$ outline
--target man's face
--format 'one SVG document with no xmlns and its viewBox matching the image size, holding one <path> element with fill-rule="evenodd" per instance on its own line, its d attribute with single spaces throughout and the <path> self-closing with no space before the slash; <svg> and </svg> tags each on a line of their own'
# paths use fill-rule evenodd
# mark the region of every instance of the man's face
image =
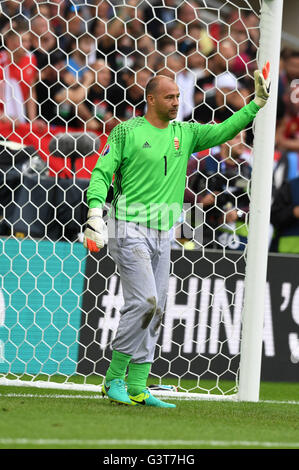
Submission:
<svg viewBox="0 0 299 470">
<path fill-rule="evenodd" d="M 130 77 L 128 83 L 129 87 L 128 89 L 130 93 L 130 96 L 136 99 L 140 98 L 140 101 L 143 101 L 144 97 L 144 90 L 149 79 L 151 75 L 151 72 L 146 70 L 141 70 L 137 72 L 136 76 L 136 80 L 135 82 L 135 77 Z"/>
<path fill-rule="evenodd" d="M 79 42 L 79 49 L 84 55 L 88 56 L 90 53 L 92 49 L 92 39 L 90 38 L 82 38 Z"/>
<path fill-rule="evenodd" d="M 107 67 L 104 65 L 98 69 L 97 72 L 97 80 L 98 84 L 105 88 L 107 88 L 109 85 L 111 81 L 111 70 Z"/>
<path fill-rule="evenodd" d="M 6 42 L 6 46 L 8 50 L 12 52 L 16 52 L 20 50 L 20 47 L 21 45 L 19 36 L 16 34 L 11 34 L 7 37 Z"/>
<path fill-rule="evenodd" d="M 162 79 L 154 93 L 151 95 L 149 97 L 156 113 L 158 117 L 164 121 L 172 120 L 176 118 L 178 112 L 179 102 L 179 97 L 180 95 L 178 86 L 170 80 L 166 79 Z"/>
<path fill-rule="evenodd" d="M 24 50 L 29 51 L 31 46 L 31 35 L 28 31 L 27 33 L 23 33 L 21 37 L 21 43 Z"/>
<path fill-rule="evenodd" d="M 229 141 L 228 142 L 228 143 L 231 147 L 231 157 L 233 158 L 237 158 L 244 152 L 245 148 L 243 141 L 244 137 L 244 133 L 241 132 Z"/>
<path fill-rule="evenodd" d="M 46 19 L 40 16 L 37 16 L 32 23 L 32 30 L 37 36 L 41 36 L 45 33 L 49 31 L 48 23 Z"/>
<path fill-rule="evenodd" d="M 290 57 L 286 62 L 285 67 L 287 75 L 289 79 L 290 80 L 297 79 L 299 76 L 299 57 Z"/>
</svg>

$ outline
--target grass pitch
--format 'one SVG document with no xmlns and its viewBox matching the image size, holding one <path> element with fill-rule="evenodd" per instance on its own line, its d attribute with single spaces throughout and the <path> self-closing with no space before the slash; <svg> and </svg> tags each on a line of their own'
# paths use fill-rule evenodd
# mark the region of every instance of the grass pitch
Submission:
<svg viewBox="0 0 299 470">
<path fill-rule="evenodd" d="M 0 387 L 0 449 L 216 449 L 274 449 L 299 448 L 299 385 L 295 383 L 261 383 L 260 403 L 241 402 L 168 400 L 176 403 L 177 409 L 155 409 L 138 406 L 129 407 L 113 404 L 96 394 L 77 392 L 39 390 L 30 388 L 8 387 Z"/>
</svg>

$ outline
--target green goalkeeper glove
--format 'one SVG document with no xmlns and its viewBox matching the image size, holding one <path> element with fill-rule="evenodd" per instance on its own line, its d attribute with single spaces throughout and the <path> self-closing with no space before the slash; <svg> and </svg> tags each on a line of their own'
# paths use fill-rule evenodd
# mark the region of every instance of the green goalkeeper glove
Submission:
<svg viewBox="0 0 299 470">
<path fill-rule="evenodd" d="M 84 238 L 83 243 L 84 247 L 90 250 L 90 251 L 99 252 L 104 246 L 108 241 L 108 230 L 106 225 L 102 217 L 102 209 L 98 208 L 92 208 L 94 209 L 89 209 L 87 217 L 88 217 L 87 222 L 86 228 L 84 232 Z"/>
<path fill-rule="evenodd" d="M 255 96 L 254 101 L 259 107 L 263 107 L 266 103 L 269 96 L 270 86 L 270 73 L 269 75 L 270 68 L 270 64 L 268 61 L 263 68 L 262 72 L 259 70 L 255 70 L 254 74 L 255 86 Z"/>
</svg>

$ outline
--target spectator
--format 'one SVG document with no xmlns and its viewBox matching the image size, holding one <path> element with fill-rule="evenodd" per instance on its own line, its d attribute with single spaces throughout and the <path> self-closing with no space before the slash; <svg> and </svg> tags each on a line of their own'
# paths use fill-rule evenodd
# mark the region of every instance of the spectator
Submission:
<svg viewBox="0 0 299 470">
<path fill-rule="evenodd" d="M 137 0 L 130 0 L 126 6 L 115 7 L 116 16 L 109 22 L 107 18 L 108 12 L 104 10 L 104 18 L 100 16 L 101 20 L 96 22 L 92 26 L 92 35 L 97 34 L 99 52 L 97 58 L 104 58 L 108 52 L 108 62 L 115 72 L 134 65 L 134 60 L 132 56 L 136 51 L 136 46 L 134 40 L 142 37 L 145 33 L 143 19 L 143 12 L 141 8 L 138 8 L 138 4 Z M 100 38 L 98 35 L 100 29 Z"/>
<path fill-rule="evenodd" d="M 104 20 L 100 18 L 95 19 L 91 28 L 91 34 L 96 39 L 97 45 L 97 59 L 102 59 L 107 60 L 108 65 L 115 71 L 118 71 L 129 66 L 130 68 L 133 64 L 132 54 L 134 54 L 136 50 L 133 40 L 129 35 L 125 34 L 124 22 L 119 18 L 117 17 L 108 23 Z"/>
<path fill-rule="evenodd" d="M 48 59 L 48 63 L 44 66 L 40 72 L 40 79 L 36 80 L 34 88 L 34 94 L 35 92 L 37 106 L 39 110 L 39 118 L 50 125 L 50 126 L 61 123 L 58 114 L 58 107 L 55 101 L 55 96 L 61 89 L 61 84 L 59 80 L 60 72 L 64 69 L 66 62 L 66 55 L 61 51 L 57 50 L 50 53 Z"/>
<path fill-rule="evenodd" d="M 137 41 L 137 49 L 139 53 L 143 56 L 142 67 L 140 68 L 146 67 L 151 68 L 149 69 L 154 70 L 155 57 L 156 58 L 157 57 L 157 53 L 155 49 L 155 43 L 152 37 L 148 35 L 142 35 Z M 160 50 L 160 46 L 158 49 Z"/>
<path fill-rule="evenodd" d="M 92 115 L 86 104 L 87 92 L 90 87 L 95 81 L 94 74 L 90 68 L 86 68 L 78 80 L 75 79 L 66 68 L 66 66 L 60 70 L 59 77 L 59 81 L 56 87 L 53 99 L 57 105 L 57 115 L 52 124 L 66 127 L 81 128 L 85 127 L 94 129 L 98 127 L 98 124 L 92 120 Z"/>
<path fill-rule="evenodd" d="M 206 66 L 202 76 L 197 80 L 194 98 L 195 105 L 200 105 L 205 99 L 206 94 L 209 90 L 214 88 L 215 77 L 221 74 L 230 70 L 229 66 L 231 60 L 235 55 L 236 52 L 235 47 L 232 41 L 228 39 L 226 39 L 219 42 L 218 46 L 218 50 L 211 53 L 207 59 Z"/>
<path fill-rule="evenodd" d="M 174 21 L 175 23 L 176 15 L 176 9 L 178 5 L 178 0 L 169 0 L 159 1 L 161 0 L 152 2 L 151 1 L 152 5 L 147 5 L 144 12 L 144 21 L 146 22 L 148 31 L 154 38 L 159 38 L 165 34 L 165 25 L 171 26 Z"/>
<path fill-rule="evenodd" d="M 168 37 L 172 38 L 175 40 L 176 46 L 176 51 L 178 51 L 180 42 L 182 42 L 186 37 L 186 25 L 179 21 L 175 21 L 177 22 L 173 22 L 168 25 L 167 26 L 167 33 Z"/>
<path fill-rule="evenodd" d="M 154 72 L 162 74 L 167 75 L 173 78 L 174 76 L 173 72 L 166 68 L 166 58 L 170 55 L 177 53 L 176 40 L 167 36 L 162 36 L 157 42 L 157 49 L 151 58 L 151 68 Z"/>
<path fill-rule="evenodd" d="M 91 121 L 92 116 L 84 102 L 87 96 L 87 90 L 94 81 L 94 75 L 88 64 L 88 60 L 89 54 L 92 50 L 92 46 L 94 39 L 89 35 L 83 35 L 79 38 L 78 43 L 81 49 L 75 48 L 68 62 L 66 55 L 60 50 L 55 48 L 39 55 L 39 61 L 41 68 L 40 75 L 41 79 L 35 84 L 36 100 L 40 110 L 41 118 L 45 119 L 50 125 L 57 126 L 81 128 L 88 122 L 92 125 Z M 38 26 L 44 25 L 43 21 L 39 22 Z M 73 38 L 74 45 L 76 42 Z"/>
<path fill-rule="evenodd" d="M 107 67 L 104 60 L 99 59 L 92 66 L 92 68 L 95 72 L 95 83 L 91 86 L 89 90 L 86 104 L 88 107 L 94 120 L 89 128 L 93 127 L 98 130 L 104 133 L 109 133 L 114 126 L 118 123 L 114 116 L 114 107 L 112 103 L 114 102 L 115 79 L 114 74 L 109 67 Z"/>
<path fill-rule="evenodd" d="M 281 74 L 286 78 L 286 82 L 289 86 L 293 80 L 298 79 L 299 75 L 299 51 L 297 50 L 290 50 L 286 52 L 284 59 L 284 70 Z"/>
<path fill-rule="evenodd" d="M 135 45 L 132 39 L 129 35 L 126 34 L 121 37 L 117 39 L 116 44 L 117 44 L 113 59 L 111 60 L 114 64 L 114 71 L 123 71 L 124 69 L 131 68 L 134 66 Z"/>
<path fill-rule="evenodd" d="M 27 18 L 28 19 L 32 17 L 36 12 L 36 2 L 33 0 L 23 0 L 20 5 L 20 12 L 23 18 Z"/>
<path fill-rule="evenodd" d="M 236 52 L 235 56 L 232 61 L 231 66 L 231 70 L 237 77 L 242 76 L 249 72 L 253 72 L 257 68 L 256 57 L 257 47 L 253 45 L 249 38 L 249 34 L 243 22 L 238 15 L 234 14 L 230 19 L 231 22 L 229 30 L 230 32 L 230 36 L 236 47 Z"/>
<path fill-rule="evenodd" d="M 182 2 L 178 5 L 177 14 L 178 19 L 184 24 L 188 26 L 193 24 L 197 19 L 198 21 L 198 5 L 195 1 L 191 0 L 187 0 L 189 1 L 184 1 Z"/>
<path fill-rule="evenodd" d="M 69 9 L 67 9 L 65 18 L 66 22 L 66 31 L 60 38 L 60 48 L 69 54 L 72 50 L 72 48 L 74 39 L 79 38 L 83 34 L 88 32 L 88 28 L 87 23 L 84 18 L 83 12 L 81 7 L 72 5 Z"/>
<path fill-rule="evenodd" d="M 121 75 L 119 84 L 113 87 L 111 94 L 111 100 L 114 106 L 114 115 L 120 121 L 129 119 L 129 118 L 143 115 L 146 109 L 146 105 L 144 93 L 146 85 L 152 74 L 150 70 L 146 68 L 135 71 L 132 71 L 128 69 L 124 70 Z"/>
<path fill-rule="evenodd" d="M 49 23 L 49 30 L 54 33 L 56 37 L 60 37 L 65 31 L 66 27 L 65 18 L 67 3 L 65 0 L 51 0 L 51 2 L 47 2 L 37 3 L 36 8 L 38 12 L 38 15 L 44 17 Z"/>
<path fill-rule="evenodd" d="M 270 250 L 281 253 L 299 253 L 299 177 L 283 182 L 280 188 L 275 191 L 271 211 L 271 222 L 275 230 Z"/>
<path fill-rule="evenodd" d="M 89 64 L 95 62 L 95 58 L 94 49 L 95 49 L 94 38 L 88 34 L 84 34 L 80 36 L 78 40 L 74 39 L 71 44 L 71 48 L 72 52 L 69 54 L 67 62 L 66 71 L 64 75 L 64 80 L 69 87 L 81 80 L 85 72 L 89 70 Z"/>
<path fill-rule="evenodd" d="M 274 185 L 277 190 L 283 182 L 299 176 L 299 95 L 299 85 L 296 85 L 292 91 L 292 96 L 290 100 L 290 104 L 284 116 L 277 121 L 276 136 L 276 148 L 280 153 L 281 155 L 274 171 Z"/>
<path fill-rule="evenodd" d="M 187 67 L 193 74 L 197 84 L 199 79 L 201 79 L 205 77 L 206 64 L 206 57 L 198 50 L 197 43 L 193 41 L 186 50 L 187 62 Z M 194 95 L 195 93 L 195 88 L 194 90 Z"/>
<path fill-rule="evenodd" d="M 99 18 L 105 21 L 106 22 L 110 20 L 114 15 L 113 9 L 111 3 L 106 0 L 94 0 L 94 7 L 91 7 L 91 16 Z M 96 11 L 93 11 L 95 7 Z"/>
<path fill-rule="evenodd" d="M 40 15 L 36 15 L 31 21 L 31 51 L 33 51 L 35 56 L 37 60 L 37 65 L 40 70 L 48 64 L 48 60 L 49 54 L 53 51 L 57 49 L 58 45 L 57 37 L 54 34 L 50 29 L 50 25 L 49 21 L 44 17 Z"/>
<path fill-rule="evenodd" d="M 2 30 L 6 27 L 10 27 L 12 18 L 16 25 L 18 23 L 23 23 L 25 19 L 29 19 L 34 15 L 35 11 L 35 2 L 32 0 L 25 0 L 21 2 L 12 0 L 1 1 L 0 20 L 0 30 Z"/>
<path fill-rule="evenodd" d="M 32 99 L 32 86 L 36 79 L 38 71 L 36 59 L 34 55 L 29 52 L 30 42 L 30 35 L 27 28 L 27 24 L 22 22 L 14 25 L 14 29 L 9 29 L 4 35 L 4 42 L 5 48 L 1 52 L 0 64 L 1 62 L 0 79 L 2 82 L 2 99 L 4 107 L 4 113 L 1 120 L 12 120 L 18 123 L 25 122 L 27 117 L 31 121 L 36 118 L 36 108 Z"/>
<path fill-rule="evenodd" d="M 283 118 L 280 123 L 279 127 L 277 128 L 276 141 L 277 146 L 282 150 L 299 152 L 299 81 L 293 88 L 291 92 L 290 103 L 288 111 Z"/>
<path fill-rule="evenodd" d="M 279 100 L 283 100 L 282 101 L 285 107 L 285 112 L 289 113 L 292 106 L 291 98 L 292 94 L 292 87 L 298 78 L 299 76 L 299 50 L 288 49 L 284 49 L 281 54 L 281 67 L 279 79 Z"/>
<path fill-rule="evenodd" d="M 199 122 L 208 123 L 212 121 L 217 122 L 221 122 L 231 116 L 234 112 L 242 107 L 246 103 L 246 99 L 248 95 L 248 91 L 240 86 L 236 77 L 231 72 L 224 72 L 216 77 L 214 80 L 214 88 L 205 93 L 206 97 L 204 102 L 197 106 L 194 111 L 194 119 Z"/>
<path fill-rule="evenodd" d="M 157 48 L 160 53 L 164 56 L 167 56 L 173 53 L 177 52 L 177 48 L 176 41 L 173 37 L 166 36 L 162 36 L 157 42 Z"/>
<path fill-rule="evenodd" d="M 95 38 L 97 42 L 97 59 L 104 59 L 114 71 L 118 71 L 133 65 L 133 61 L 132 56 L 136 50 L 135 44 L 132 38 L 125 33 L 124 23 L 117 17 L 107 24 L 102 19 L 98 19 L 92 24 L 91 33 Z"/>
<path fill-rule="evenodd" d="M 107 23 L 103 19 L 99 18 L 95 18 L 91 26 L 90 33 L 95 38 L 97 46 L 96 59 L 106 59 L 111 68 L 116 69 L 113 59 L 113 53 L 115 53 L 116 44 L 116 40 L 109 34 L 107 34 Z"/>
<path fill-rule="evenodd" d="M 213 52 L 214 48 L 214 42 L 207 33 L 207 32 L 197 20 L 188 25 L 188 34 L 184 38 L 179 40 L 178 43 L 179 50 L 184 54 L 189 49 L 190 45 L 196 43 L 198 46 L 199 50 L 203 55 L 208 56 Z"/>
<path fill-rule="evenodd" d="M 127 2 L 129 6 L 121 9 L 125 11 L 122 14 L 125 22 L 127 31 L 130 36 L 136 39 L 141 38 L 146 32 L 144 18 L 144 8 L 139 0 L 130 0 Z"/>
<path fill-rule="evenodd" d="M 192 117 L 194 107 L 195 77 L 193 73 L 186 68 L 185 58 L 181 55 L 177 53 L 167 56 L 167 67 L 176 73 L 176 82 L 179 88 L 180 92 L 180 100 L 179 109 L 177 117 L 177 120 L 181 121 L 188 120 L 191 114 Z"/>
<path fill-rule="evenodd" d="M 220 149 L 214 149 L 213 154 L 205 157 L 195 155 L 189 160 L 187 169 L 188 181 L 185 193 L 184 202 L 194 204 L 202 204 L 205 223 L 203 233 L 203 245 L 216 248 L 220 245 L 226 246 L 230 249 L 244 249 L 247 239 L 247 230 L 246 225 L 249 206 L 248 187 L 251 171 L 248 148 L 245 144 L 245 130 L 226 144 L 221 145 Z"/>
<path fill-rule="evenodd" d="M 243 13 L 242 17 L 242 21 L 244 22 L 249 38 L 246 45 L 247 46 L 246 51 L 251 60 L 256 60 L 256 56 L 259 43 L 260 36 L 259 19 L 255 12 L 248 10 Z"/>
</svg>

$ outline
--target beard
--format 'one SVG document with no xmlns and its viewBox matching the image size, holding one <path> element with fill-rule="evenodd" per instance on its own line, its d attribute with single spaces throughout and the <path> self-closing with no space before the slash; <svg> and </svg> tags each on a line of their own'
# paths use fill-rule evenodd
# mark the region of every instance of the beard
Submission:
<svg viewBox="0 0 299 470">
<path fill-rule="evenodd" d="M 178 112 L 178 108 L 174 108 L 176 109 L 172 109 L 168 111 L 168 119 L 171 120 L 175 119 L 177 116 Z"/>
</svg>

